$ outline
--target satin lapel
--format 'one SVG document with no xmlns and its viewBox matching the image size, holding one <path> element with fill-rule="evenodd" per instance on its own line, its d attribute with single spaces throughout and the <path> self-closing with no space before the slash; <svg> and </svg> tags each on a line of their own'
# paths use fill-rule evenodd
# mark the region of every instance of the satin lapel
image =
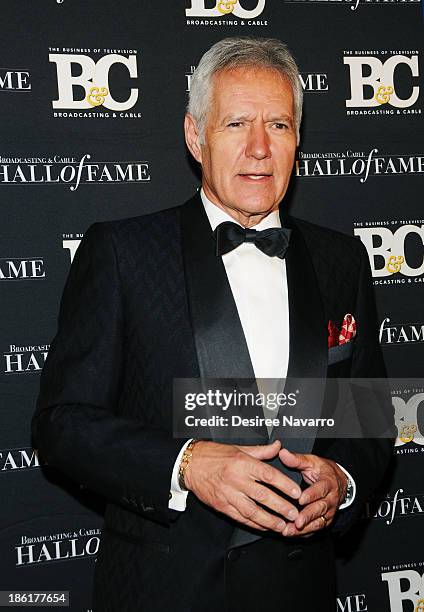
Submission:
<svg viewBox="0 0 424 612">
<path fill-rule="evenodd" d="M 307 418 L 318 418 L 321 412 L 325 388 L 328 355 L 327 340 L 327 328 L 319 286 L 311 256 L 301 232 L 293 219 L 286 221 L 282 218 L 282 224 L 289 225 L 292 229 L 289 248 L 286 257 L 286 261 L 289 307 L 289 329 L 290 341 L 289 362 L 285 392 L 297 391 L 300 416 Z M 279 438 L 293 452 L 310 453 L 314 443 L 314 431 L 309 429 L 307 438 L 294 437 L 288 438 L 282 426 L 273 430 L 270 441 Z"/>
<path fill-rule="evenodd" d="M 217 257 L 214 252 L 214 242 L 210 225 L 200 197 L 198 194 L 181 207 L 180 217 L 182 246 L 185 276 L 190 316 L 201 378 L 215 378 L 234 379 L 235 387 L 239 387 L 236 379 L 248 379 L 253 382 L 252 392 L 257 392 L 254 373 L 242 327 L 231 289 L 221 257 Z M 248 440 L 237 438 L 237 432 L 231 432 L 231 441 L 227 437 L 226 442 L 255 444 L 268 442 L 268 436 L 265 426 L 254 431 L 257 437 Z"/>
<path fill-rule="evenodd" d="M 293 221 L 289 223 L 282 219 L 282 225 L 290 225 L 292 232 L 286 257 L 286 261 L 289 307 L 289 330 L 290 340 L 288 372 L 284 392 L 287 393 L 299 391 L 297 395 L 302 400 L 302 417 L 315 418 L 319 416 L 324 393 L 327 362 L 327 339 L 325 319 L 317 280 L 310 255 L 303 237 Z M 280 439 L 285 447 L 294 452 L 309 453 L 314 443 L 314 432 L 309 430 L 309 438 L 300 438 L 301 432 L 293 437 L 289 437 L 292 432 L 288 432 L 286 427 L 281 426 L 273 429 L 270 438 L 270 442 Z M 254 542 L 262 537 L 257 532 L 248 528 L 235 528 L 227 548 L 232 548 Z M 269 463 L 300 484 L 301 474 L 285 467 L 277 457 Z M 278 414 L 281 422 L 282 409 Z"/>
<path fill-rule="evenodd" d="M 254 373 L 236 306 L 221 258 L 215 256 L 211 230 L 199 194 L 181 208 L 181 226 L 182 244 L 189 309 L 201 378 L 242 378 L 254 379 Z M 289 302 L 290 334 L 290 349 L 287 388 L 297 388 L 308 407 L 308 416 L 318 416 L 321 409 L 327 363 L 327 343 L 326 328 L 317 280 L 310 256 L 302 236 L 296 226 L 293 231 L 286 259 Z M 296 452 L 310 452 L 314 442 L 313 438 L 287 438 L 282 428 L 275 428 L 272 433 L 271 441 L 279 437 L 287 447 Z M 256 531 L 245 528 L 235 528 L 228 544 L 228 549 L 252 542 L 262 537 Z M 265 426 L 258 431 L 258 440 L 248 442 L 266 444 L 269 440 Z M 313 385 L 308 384 L 307 378 L 322 379 L 322 390 L 315 380 Z M 278 469 L 288 472 L 277 458 L 273 463 Z M 289 472 L 292 478 L 300 483 L 300 474 Z"/>
</svg>

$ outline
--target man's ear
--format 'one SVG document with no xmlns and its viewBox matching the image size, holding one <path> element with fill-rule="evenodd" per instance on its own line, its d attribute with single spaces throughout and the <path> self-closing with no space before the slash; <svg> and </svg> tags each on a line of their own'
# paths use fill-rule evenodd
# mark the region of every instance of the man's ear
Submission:
<svg viewBox="0 0 424 612">
<path fill-rule="evenodd" d="M 184 124 L 185 140 L 188 148 L 190 152 L 193 156 L 197 162 L 201 163 L 202 159 L 201 148 L 199 140 L 199 134 L 197 124 L 195 120 L 191 114 L 187 113 L 185 117 Z"/>
</svg>

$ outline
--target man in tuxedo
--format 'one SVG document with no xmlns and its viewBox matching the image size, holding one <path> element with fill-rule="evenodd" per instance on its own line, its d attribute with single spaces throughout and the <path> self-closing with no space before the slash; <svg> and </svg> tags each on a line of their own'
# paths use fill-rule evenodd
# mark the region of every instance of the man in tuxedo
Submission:
<svg viewBox="0 0 424 612">
<path fill-rule="evenodd" d="M 283 203 L 291 175 L 300 128 L 302 93 L 296 64 L 284 44 L 272 39 L 227 38 L 217 43 L 203 56 L 193 77 L 185 129 L 187 147 L 202 169 L 202 190 L 185 204 L 143 216 L 94 224 L 88 229 L 76 253 L 62 297 L 58 328 L 42 374 L 40 394 L 32 425 L 34 444 L 48 462 L 107 499 L 104 527 L 95 571 L 94 608 L 97 612 L 151 611 L 204 612 L 216 609 L 250 611 L 261 605 L 286 612 L 299 610 L 306 596 L 315 611 L 329 612 L 335 608 L 334 535 L 346 531 L 385 472 L 393 443 L 391 439 L 350 439 L 286 438 L 282 429 L 258 428 L 255 440 L 183 440 L 172 436 L 173 381 L 177 378 L 268 379 L 293 378 L 304 392 L 311 415 L 320 416 L 327 378 L 386 376 L 377 336 L 376 315 L 367 252 L 354 238 L 289 217 Z M 328 329 L 338 328 L 336 347 L 328 348 Z M 321 381 L 310 391 L 307 380 Z"/>
</svg>

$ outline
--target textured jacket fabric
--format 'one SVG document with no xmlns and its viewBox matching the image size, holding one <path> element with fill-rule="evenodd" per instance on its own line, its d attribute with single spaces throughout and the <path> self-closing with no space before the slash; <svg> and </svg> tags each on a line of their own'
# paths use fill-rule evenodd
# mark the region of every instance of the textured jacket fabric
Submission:
<svg viewBox="0 0 424 612">
<path fill-rule="evenodd" d="M 174 378 L 195 378 L 211 372 L 231 376 L 252 376 L 251 365 L 221 260 L 208 255 L 213 252 L 212 235 L 198 195 L 184 205 L 143 216 L 94 224 L 88 229 L 76 253 L 62 296 L 57 330 L 41 378 L 40 392 L 32 425 L 34 445 L 47 462 L 107 499 L 105 521 L 95 574 L 94 610 L 99 611 L 171 610 L 178 612 L 213 609 L 225 604 L 225 565 L 229 550 L 249 536 L 247 531 L 189 494 L 185 511 L 181 513 L 168 509 L 172 468 L 184 440 L 172 438 L 172 384 Z M 290 314 L 290 343 L 289 372 L 297 376 L 350 377 L 385 377 L 385 370 L 377 335 L 377 321 L 368 259 L 365 249 L 356 239 L 303 221 L 283 217 L 293 230 L 287 261 Z M 311 440 L 309 451 L 334 459 L 350 472 L 357 483 L 357 499 L 349 509 L 340 512 L 329 534 L 345 531 L 359 515 L 363 503 L 380 481 L 391 455 L 393 440 Z M 346 313 L 354 314 L 358 332 L 350 350 L 331 358 L 327 345 L 327 321 L 341 322 Z M 315 555 L 314 566 L 301 567 L 307 573 L 320 567 L 319 555 Z M 290 591 L 290 583 L 281 578 L 282 591 Z"/>
</svg>

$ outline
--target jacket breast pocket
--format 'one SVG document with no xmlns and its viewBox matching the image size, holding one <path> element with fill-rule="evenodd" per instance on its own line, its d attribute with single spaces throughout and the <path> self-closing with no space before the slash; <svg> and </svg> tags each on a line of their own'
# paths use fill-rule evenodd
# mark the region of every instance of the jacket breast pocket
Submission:
<svg viewBox="0 0 424 612">
<path fill-rule="evenodd" d="M 328 353 L 328 365 L 330 366 L 347 359 L 352 356 L 353 348 L 354 341 L 350 341 L 343 344 L 329 348 Z"/>
</svg>

